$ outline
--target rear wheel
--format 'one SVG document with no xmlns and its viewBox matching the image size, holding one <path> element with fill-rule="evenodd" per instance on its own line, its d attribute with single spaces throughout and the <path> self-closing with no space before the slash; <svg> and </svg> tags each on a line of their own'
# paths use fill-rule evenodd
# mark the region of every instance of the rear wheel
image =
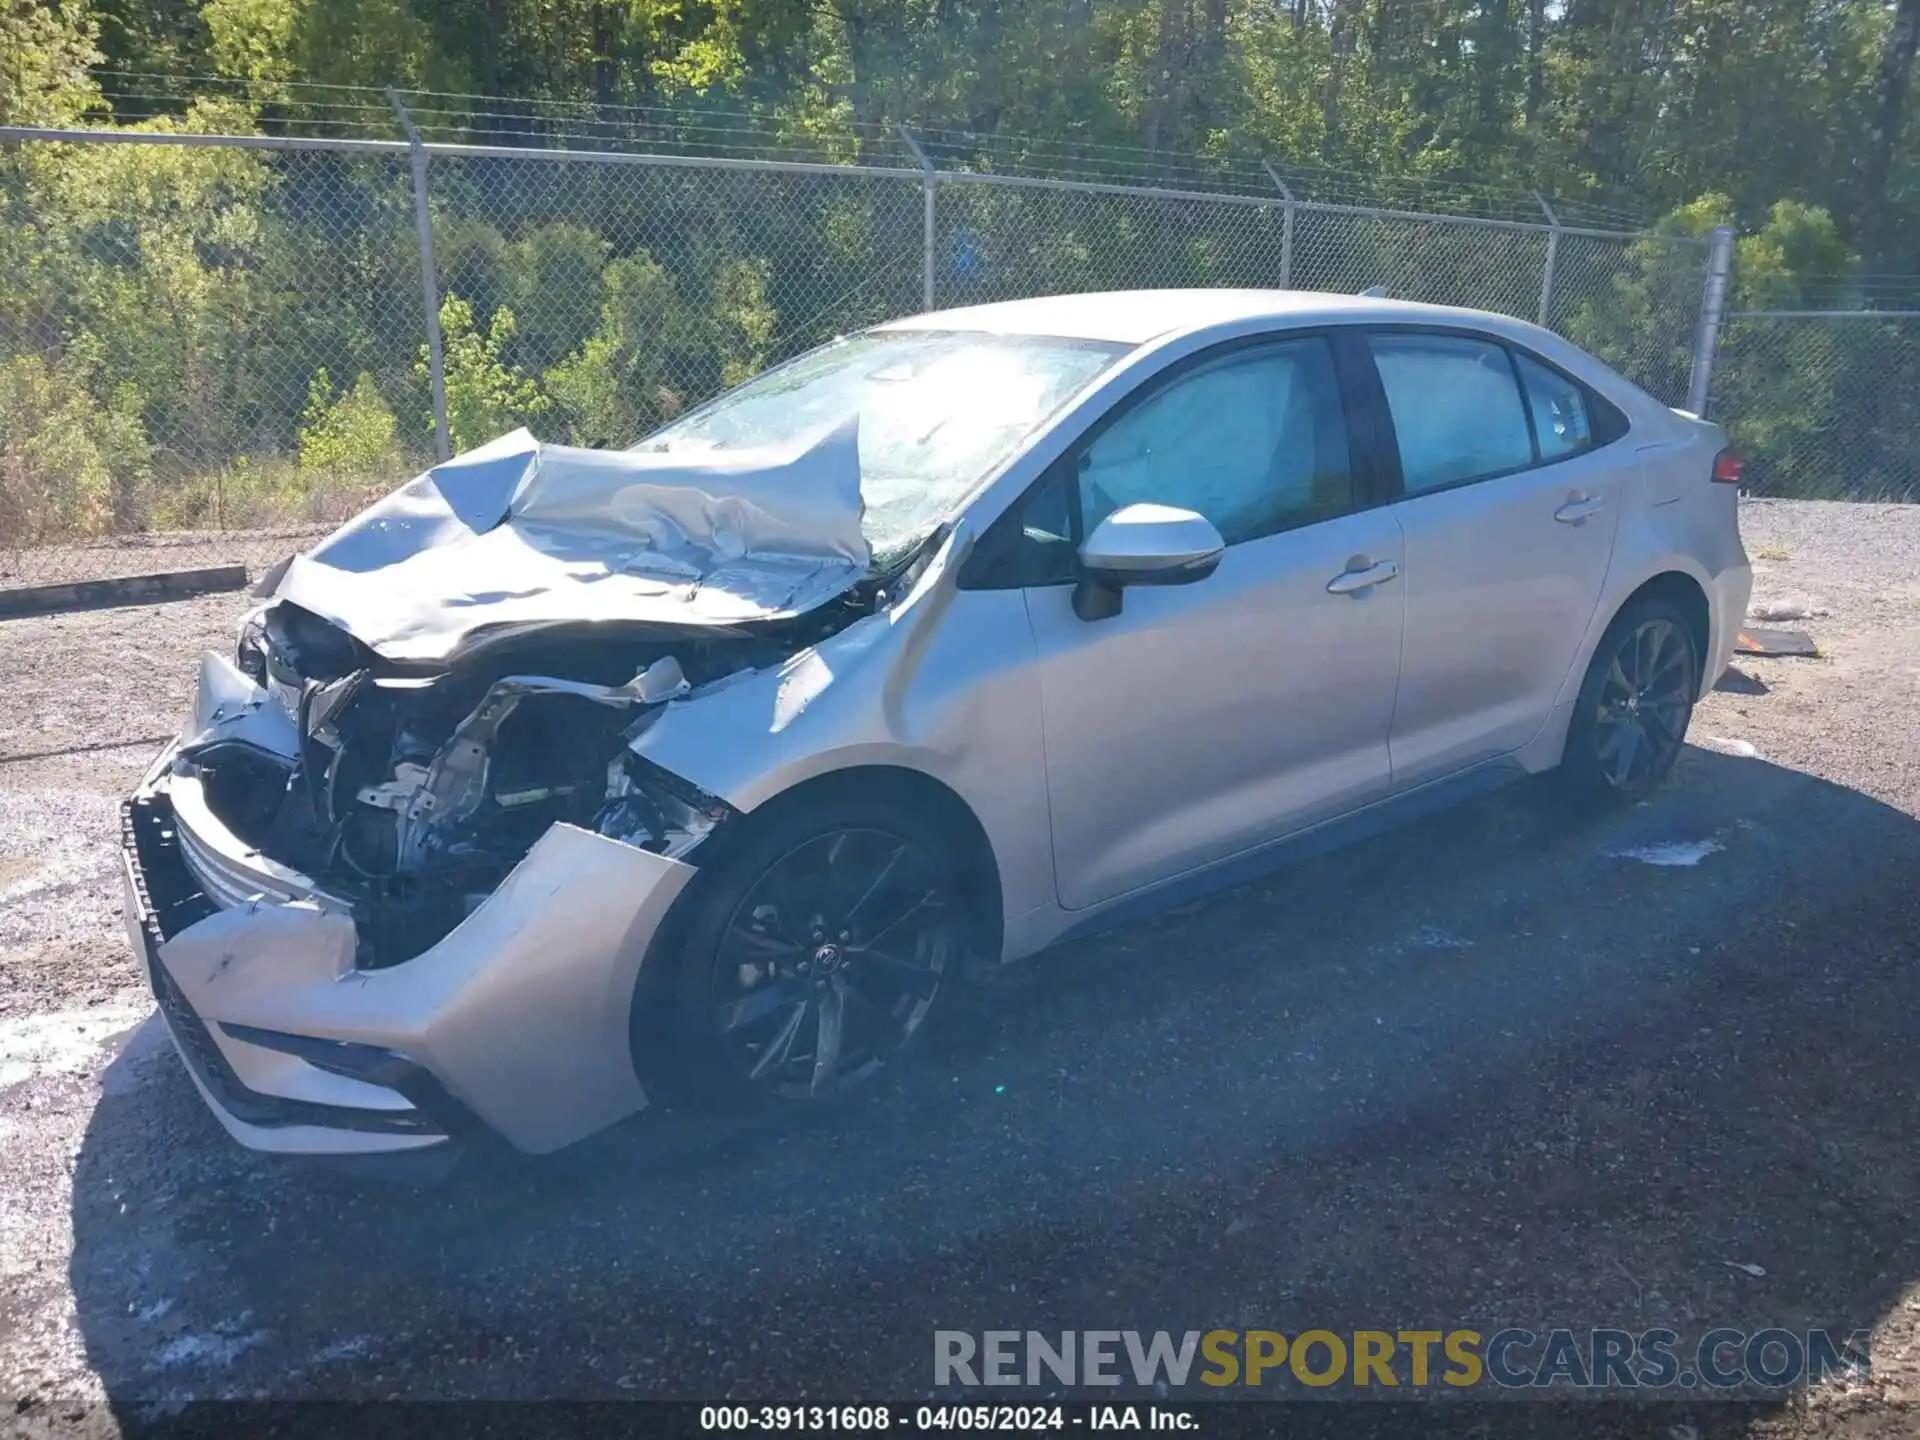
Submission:
<svg viewBox="0 0 1920 1440">
<path fill-rule="evenodd" d="M 1578 696 L 1562 766 L 1562 777 L 1576 797 L 1596 801 L 1638 798 L 1655 788 L 1670 771 L 1683 746 L 1702 672 L 1697 649 L 1685 616 L 1672 604 L 1652 598 L 1632 603 L 1614 620 L 1597 648 Z"/>
<path fill-rule="evenodd" d="M 916 815 L 888 803 L 845 800 L 774 818 L 733 852 L 690 927 L 678 991 L 682 1025 L 698 1041 L 696 1064 L 722 1093 L 814 1102 L 831 1099 L 873 1081 L 917 1034 L 959 969 L 968 928 L 954 855 L 944 838 Z"/>
</svg>

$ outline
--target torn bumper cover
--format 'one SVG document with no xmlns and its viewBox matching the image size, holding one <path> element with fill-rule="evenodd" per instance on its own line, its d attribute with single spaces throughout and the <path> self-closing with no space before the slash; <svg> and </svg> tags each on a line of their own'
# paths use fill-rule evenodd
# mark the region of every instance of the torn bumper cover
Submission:
<svg viewBox="0 0 1920 1440">
<path fill-rule="evenodd" d="M 573 826 L 554 825 L 500 886 L 438 943 L 400 966 L 370 971 L 355 968 L 355 924 L 334 899 L 279 866 L 249 870 L 261 859 L 194 804 L 192 779 L 171 775 L 165 756 L 123 811 L 127 923 L 168 1027 L 199 1091 L 232 1136 L 251 1148 L 288 1153 L 371 1154 L 442 1145 L 483 1127 L 530 1154 L 555 1150 L 645 1105 L 629 1047 L 629 1006 L 642 959 L 662 918 L 693 872 L 688 865 Z M 214 895 L 230 895 L 251 873 L 253 897 L 224 909 Z M 176 814 L 176 799 L 187 801 L 201 828 L 189 832 Z"/>
<path fill-rule="evenodd" d="M 387 1154 L 492 1133 L 535 1155 L 580 1138 L 645 1105 L 628 1036 L 630 1001 L 655 930 L 693 872 L 681 859 L 569 823 L 547 827 L 499 883 L 427 947 L 395 964 L 369 966 L 349 886 L 307 876 L 238 835 L 221 814 L 191 756 L 239 747 L 268 762 L 298 754 L 298 728 L 266 692 L 217 655 L 206 655 L 191 722 L 134 791 L 123 816 L 127 926 L 183 1061 L 228 1134 L 251 1148 L 296 1154 Z"/>
</svg>

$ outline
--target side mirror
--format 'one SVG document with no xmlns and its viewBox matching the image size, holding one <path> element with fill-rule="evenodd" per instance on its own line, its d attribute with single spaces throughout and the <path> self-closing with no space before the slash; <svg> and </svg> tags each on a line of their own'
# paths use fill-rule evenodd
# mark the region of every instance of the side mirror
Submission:
<svg viewBox="0 0 1920 1440">
<path fill-rule="evenodd" d="M 1187 585 L 1207 578 L 1217 569 L 1226 544 L 1213 524 L 1196 512 L 1160 504 L 1140 503 L 1123 507 L 1104 518 L 1079 549 L 1082 576 L 1072 596 L 1075 613 L 1084 620 L 1108 618 L 1121 610 L 1121 590 L 1132 585 Z"/>
</svg>

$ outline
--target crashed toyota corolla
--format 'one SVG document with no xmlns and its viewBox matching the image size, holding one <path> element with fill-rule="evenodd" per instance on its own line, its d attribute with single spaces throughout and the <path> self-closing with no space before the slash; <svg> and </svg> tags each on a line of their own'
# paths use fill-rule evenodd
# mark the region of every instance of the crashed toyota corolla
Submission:
<svg viewBox="0 0 1920 1440">
<path fill-rule="evenodd" d="M 555 447 L 519 431 L 430 469 L 263 579 L 233 651 L 202 656 L 194 713 L 124 806 L 128 928 L 192 1079 L 227 1130 L 255 1149 L 310 1154 L 454 1153 L 476 1139 L 546 1153 L 621 1119 L 663 1089 L 805 1102 L 837 1094 L 880 1072 L 969 971 L 1226 882 L 1293 849 L 1507 775 L 1557 768 L 1578 794 L 1631 797 L 1658 783 L 1678 753 L 1694 700 L 1725 668 L 1749 583 L 1721 431 L 1660 403 L 1554 335 L 1509 318 L 1360 297 L 1219 291 L 1057 297 L 921 316 L 839 340 L 726 393 L 624 452 Z"/>
</svg>

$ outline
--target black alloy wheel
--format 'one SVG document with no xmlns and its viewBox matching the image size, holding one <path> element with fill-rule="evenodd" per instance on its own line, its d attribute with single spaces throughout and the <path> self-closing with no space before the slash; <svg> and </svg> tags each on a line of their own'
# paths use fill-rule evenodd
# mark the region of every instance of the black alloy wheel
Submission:
<svg viewBox="0 0 1920 1440">
<path fill-rule="evenodd" d="M 823 1100 L 872 1079 L 921 1028 L 961 947 L 963 913 L 953 892 L 953 874 L 938 847 L 914 836 L 917 825 L 880 823 L 833 826 L 783 848 L 738 892 L 715 939 L 704 1006 L 733 1078 L 755 1091 L 789 1100 Z"/>
<path fill-rule="evenodd" d="M 1691 645 L 1683 630 L 1666 617 L 1651 617 L 1641 622 L 1615 651 L 1602 681 L 1595 718 L 1597 742 L 1595 755 L 1609 784 L 1617 789 L 1633 789 L 1668 771 L 1681 748 L 1691 711 L 1696 672 Z"/>
<path fill-rule="evenodd" d="M 1593 798 L 1638 798 L 1657 786 L 1672 768 L 1683 747 L 1702 673 L 1694 638 L 1683 616 L 1665 600 L 1646 600 L 1629 607 L 1614 622 L 1598 647 L 1579 695 L 1564 762 L 1565 775 L 1576 791 Z"/>
</svg>

